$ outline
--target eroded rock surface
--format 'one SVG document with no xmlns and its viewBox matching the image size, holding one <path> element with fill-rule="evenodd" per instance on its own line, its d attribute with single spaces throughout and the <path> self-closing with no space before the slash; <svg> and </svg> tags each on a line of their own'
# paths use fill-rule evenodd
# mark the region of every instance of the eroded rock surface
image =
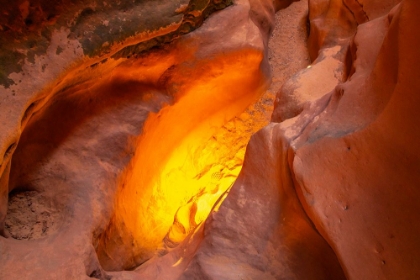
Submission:
<svg viewBox="0 0 420 280">
<path fill-rule="evenodd" d="M 47 198 L 35 191 L 29 191 L 25 192 L 20 192 L 10 195 L 9 200 L 8 214 L 6 215 L 5 228 L 14 239 L 20 240 L 25 239 L 29 240 L 42 238 L 57 231 L 60 221 L 60 214 Z"/>
<path fill-rule="evenodd" d="M 88 80 L 95 79 L 104 73 L 92 69 L 108 61 L 112 57 L 122 59 L 103 68 L 112 68 L 127 57 L 141 53 L 148 49 L 168 43 L 176 38 L 197 28 L 210 13 L 230 5 L 232 1 L 163 1 L 151 3 L 147 1 L 120 1 L 113 3 L 90 1 L 20 1 L 16 2 L 2 1 L 2 16 L 0 20 L 0 92 L 1 96 L 0 107 L 0 119 L 5 120 L 0 123 L 0 152 L 3 156 L 0 166 L 3 181 L 7 181 L 9 163 L 19 141 L 21 134 L 32 115 L 43 107 L 54 96 L 77 84 L 81 86 Z M 5 193 L 9 192 L 2 183 L 0 189 L 1 196 L 0 219 L 0 233 L 3 229 L 7 202 Z"/>
<path fill-rule="evenodd" d="M 9 230 L 13 238 L 1 239 L 1 278 L 15 278 L 17 270 L 21 279 L 30 279 L 34 274 L 49 279 L 80 279 L 84 277 L 109 278 L 105 270 L 118 270 L 136 267 L 159 251 L 167 234 L 171 228 L 178 209 L 195 196 L 194 189 L 189 190 L 177 201 L 165 192 L 155 194 L 155 185 L 149 184 L 139 193 L 137 177 L 147 183 L 148 178 L 155 180 L 167 161 L 167 156 L 181 149 L 190 148 L 191 140 L 197 142 L 196 150 L 202 146 L 201 140 L 208 140 L 220 126 L 245 110 L 268 86 L 269 74 L 268 62 L 264 55 L 274 14 L 272 3 L 238 1 L 235 5 L 214 16 L 199 30 L 172 43 L 146 53 L 141 42 L 146 42 L 143 35 L 156 36 L 152 32 L 127 39 L 110 52 L 98 53 L 91 57 L 78 47 L 82 62 L 62 51 L 55 51 L 58 38 L 47 49 L 62 68 L 56 68 L 53 77 L 34 81 L 30 79 L 32 75 L 41 75 L 37 68 L 25 81 L 32 88 L 26 91 L 19 85 L 12 85 L 4 89 L 6 95 L 20 86 L 25 97 L 20 96 L 22 101 L 35 100 L 27 109 L 17 127 L 13 126 L 18 109 L 22 104 L 6 98 L 1 105 L 14 113 L 9 115 L 4 124 L 4 137 L 20 137 L 5 152 L 3 177 L 1 183 L 2 196 L 7 202 L 7 194 L 13 190 L 24 198 L 36 193 L 48 200 L 59 217 L 53 230 L 47 225 L 41 229 L 41 239 L 36 239 L 32 232 L 38 228 L 30 222 L 38 219 L 37 214 L 20 219 L 16 215 L 31 212 L 30 201 L 22 201 L 11 197 L 5 237 Z M 225 7 L 229 2 L 194 1 L 181 10 L 189 12 L 188 23 L 191 29 L 211 11 L 205 7 Z M 210 169 L 199 176 L 209 176 L 216 181 L 228 176 L 230 181 L 243 160 L 235 158 L 235 151 L 227 151 L 233 163 L 226 163 L 227 171 Z M 145 215 L 150 223 L 161 223 L 161 228 L 155 232 L 147 227 L 141 231 L 138 225 L 146 222 L 139 213 Z M 153 202 L 158 198 L 167 205 L 155 211 Z M 59 57 L 67 59 L 76 65 L 69 69 Z M 2 203 L 2 227 L 7 207 L 7 203 Z M 42 92 L 38 92 L 37 82 L 45 87 Z M 24 206 L 28 206 L 18 214 L 15 209 Z M 36 57 L 43 60 L 52 58 L 48 55 Z M 51 258 L 52 263 L 44 265 L 45 260 Z M 210 194 L 198 189 L 201 196 Z M 28 74 L 24 68 L 20 75 Z M 172 125 L 176 116 L 177 126 Z M 28 261 L 21 262 L 23 255 Z M 18 135 L 9 135 L 14 130 Z M 224 31 L 230 25 L 229 33 Z M 52 82 L 57 75 L 60 79 Z M 72 44 L 67 44 L 70 52 Z M 42 70 L 53 69 L 46 66 Z M 65 36 L 65 29 L 60 36 Z"/>
<path fill-rule="evenodd" d="M 184 278 L 236 279 L 247 276 L 251 279 L 265 278 L 318 279 L 337 279 L 344 277 L 351 279 L 395 278 L 416 279 L 419 273 L 417 266 L 419 247 L 416 237 L 419 231 L 415 223 L 418 211 L 419 155 L 418 146 L 412 143 L 417 140 L 418 126 L 415 114 L 419 85 L 415 78 L 418 73 L 417 51 L 408 46 L 416 43 L 419 37 L 415 32 L 401 36 L 416 25 L 418 19 L 414 16 L 420 7 L 416 1 L 404 1 L 387 15 L 359 25 L 356 18 L 357 35 L 346 39 L 346 44 L 339 40 L 339 48 L 348 48 L 352 59 L 346 59 L 347 54 L 336 55 L 342 66 L 350 69 L 329 92 L 316 92 L 318 88 L 312 87 L 319 97 L 313 98 L 298 116 L 278 124 L 272 124 L 255 135 L 250 141 L 242 172 L 219 210 L 208 219 L 203 230 L 196 233 L 196 239 L 203 238 L 199 246 L 189 239 L 190 246 L 197 246 L 193 259 L 179 249 L 163 260 L 139 268 L 140 275 L 158 275 L 155 271 L 167 271 L 170 261 L 178 266 L 187 261 Z M 315 76 L 320 67 L 314 67 L 323 60 L 319 60 L 309 69 Z M 331 40 L 321 51 L 334 47 Z M 315 229 L 306 223 L 308 216 Z M 293 227 L 288 227 L 288 219 L 292 220 Z M 295 269 L 289 259 L 302 270 Z M 304 240 L 311 240 L 310 244 L 304 244 Z M 297 254 L 304 251 L 305 257 Z M 296 238 L 287 238 L 288 234 Z"/>
<path fill-rule="evenodd" d="M 297 73 L 283 84 L 277 94 L 271 123 L 254 135 L 248 145 L 242 170 L 230 188 L 193 186 L 183 193 L 179 184 L 188 183 L 189 179 L 162 184 L 167 174 L 186 172 L 173 164 L 179 162 L 189 170 L 197 168 L 185 159 L 213 157 L 227 162 L 198 166 L 195 178 L 208 178 L 212 182 L 233 177 L 241 163 L 236 151 L 246 142 L 243 137 L 229 150 L 224 132 L 253 131 L 249 126 L 250 113 L 241 119 L 238 115 L 268 88 L 268 39 L 274 24 L 274 12 L 293 1 L 271 1 L 237 0 L 231 6 L 213 15 L 197 30 L 161 48 L 141 54 L 144 49 L 168 41 L 169 32 L 145 41 L 134 36 L 119 44 L 91 45 L 101 14 L 93 8 L 84 11 L 85 19 L 78 22 L 80 38 L 65 44 L 68 48 L 57 50 L 63 35 L 54 35 L 47 52 L 66 53 L 66 63 L 59 61 L 50 73 L 39 81 L 23 80 L 21 89 L 26 95 L 15 102 L 12 93 L 18 86 L 8 80 L 6 95 L 0 105 L 6 120 L 0 142 L 4 151 L 0 192 L 4 202 L 12 189 L 6 232 L 0 223 L 0 232 L 13 238 L 0 237 L 0 279 L 32 279 L 34 275 L 50 279 L 418 279 L 420 275 L 419 209 L 420 159 L 418 106 L 420 87 L 419 23 L 420 1 L 336 0 L 308 1 L 308 55 L 312 62 L 307 68 L 303 59 Z M 8 34 L 28 34 L 37 28 L 47 28 L 43 13 L 48 10 L 23 1 L 19 4 L 18 23 L 11 24 L 12 16 L 2 19 L 1 26 L 17 26 Z M 199 24 L 207 13 L 205 8 L 193 1 L 180 5 L 175 14 L 178 29 L 193 16 L 192 6 L 202 12 L 196 18 Z M 213 194 L 216 203 L 205 222 L 198 218 L 204 197 Z M 121 19 L 120 15 L 131 12 L 101 5 L 103 12 L 115 10 L 109 21 Z M 47 58 L 35 57 L 37 67 L 31 75 L 46 70 L 37 62 Z M 0 221 L 4 221 L 7 204 L 0 203 Z M 30 211 L 34 202 L 44 207 L 44 211 Z M 272 93 L 266 93 L 261 104 L 272 99 Z M 76 63 L 72 71 L 65 70 L 69 62 Z M 92 46 L 93 58 L 84 51 Z M 298 19 L 299 29 L 305 22 Z M 80 33 L 87 28 L 89 35 Z"/>
<path fill-rule="evenodd" d="M 354 74 L 348 81 L 334 91 L 324 112 L 306 128 L 302 136 L 293 143 L 296 153 L 293 165 L 298 185 L 298 191 L 309 216 L 319 230 L 334 249 L 349 279 L 372 278 L 395 278 L 416 279 L 420 272 L 416 264 L 420 257 L 418 253 L 420 244 L 417 239 L 419 228 L 414 221 L 418 219 L 419 152 L 418 146 L 413 142 L 418 136 L 418 118 L 414 117 L 418 101 L 419 82 L 416 77 L 420 71 L 417 51 L 410 47 L 419 43 L 419 35 L 414 27 L 419 23 L 416 15 L 420 8 L 418 1 L 404 1 L 389 15 L 360 26 L 354 41 L 357 46 Z"/>
</svg>

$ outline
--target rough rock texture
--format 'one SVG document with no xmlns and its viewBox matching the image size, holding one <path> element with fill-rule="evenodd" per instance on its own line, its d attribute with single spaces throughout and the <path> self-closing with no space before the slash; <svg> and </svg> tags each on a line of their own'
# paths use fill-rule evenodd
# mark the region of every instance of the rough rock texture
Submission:
<svg viewBox="0 0 420 280">
<path fill-rule="evenodd" d="M 276 94 L 286 82 L 290 83 L 291 79 L 296 73 L 310 65 L 310 61 L 307 44 L 308 34 L 309 30 L 307 25 L 308 13 L 308 0 L 302 0 L 291 5 L 291 6 L 276 13 L 275 28 L 269 42 L 269 59 L 273 74 L 272 77 L 272 82 L 269 89 L 271 93 L 270 98 L 270 106 L 273 106 L 276 99 Z M 282 104 L 281 106 L 277 106 L 277 110 L 288 110 L 286 104 Z M 269 113 L 270 119 L 274 108 L 270 107 Z M 277 98 L 286 96 L 284 88 L 281 95 Z"/>
<path fill-rule="evenodd" d="M 188 267 L 181 278 L 239 279 L 244 278 L 338 279 L 345 276 L 350 279 L 417 279 L 419 274 L 417 263 L 419 259 L 418 227 L 415 222 L 418 212 L 418 194 L 417 190 L 420 156 L 415 142 L 418 136 L 416 110 L 419 84 L 415 77 L 419 74 L 417 50 L 409 46 L 417 44 L 419 36 L 414 31 L 418 21 L 415 15 L 420 7 L 416 1 L 404 1 L 389 14 L 359 26 L 356 35 L 351 41 L 351 59 L 341 62 L 352 70 L 341 84 L 308 104 L 305 110 L 296 118 L 277 124 L 272 124 L 255 135 L 250 142 L 242 172 L 218 212 L 212 214 L 200 231 L 183 245 L 160 260 L 156 259 L 138 269 L 140 275 L 152 278 L 170 270 L 170 264 Z M 306 224 L 305 212 L 317 230 Z M 287 222 L 289 218 L 293 220 L 291 228 Z M 198 245 L 194 239 L 204 238 Z M 192 259 L 189 249 L 196 252 Z M 318 237 L 318 231 L 328 244 Z M 299 268 L 294 270 L 289 260 Z M 308 71 L 316 71 L 320 68 L 313 67 Z M 300 199 L 295 198 L 295 188 Z M 300 204 L 306 210 L 301 213 Z M 336 256 L 330 254 L 330 247 Z M 303 251 L 305 258 L 298 254 Z"/>
<path fill-rule="evenodd" d="M 384 15 L 392 7 L 400 1 L 384 1 L 380 2 L 370 1 L 357 1 L 351 0 L 343 1 L 339 0 L 337 1 L 309 1 L 309 35 L 308 40 L 309 54 L 313 62 L 308 68 L 300 71 L 290 79 L 283 84 L 282 88 L 278 92 L 275 101 L 275 109 L 272 116 L 272 121 L 277 122 L 281 122 L 287 119 L 292 118 L 300 114 L 307 104 L 321 97 L 331 91 L 339 84 L 347 80 L 348 76 L 354 72 L 351 61 L 352 59 L 352 52 L 349 48 L 352 39 L 358 25 Z M 366 4 L 369 9 L 363 9 Z"/>
<path fill-rule="evenodd" d="M 307 127 L 300 137 L 292 143 L 296 153 L 293 167 L 298 185 L 298 191 L 307 212 L 318 229 L 334 249 L 349 279 L 393 278 L 416 279 L 420 274 L 418 265 L 420 244 L 417 237 L 420 229 L 417 223 L 419 210 L 418 201 L 420 194 L 418 190 L 420 161 L 419 146 L 415 143 L 418 136 L 418 119 L 414 116 L 419 99 L 419 54 L 412 46 L 419 44 L 418 24 L 420 20 L 415 16 L 420 10 L 420 4 L 416 1 L 404 1 L 389 15 L 361 26 L 354 40 L 357 49 L 354 63 L 355 71 L 351 78 L 332 93 L 330 101 L 322 114 Z"/>
<path fill-rule="evenodd" d="M 419 42 L 417 31 L 418 19 L 415 15 L 419 11 L 420 5 L 415 1 L 402 1 L 401 5 L 393 9 L 389 15 L 379 17 L 359 26 L 350 46 L 351 70 L 346 82 L 340 84 L 331 92 L 311 104 L 296 118 L 281 124 L 285 135 L 294 134 L 289 153 L 289 163 L 294 173 L 297 192 L 306 212 L 318 230 L 334 250 L 348 279 L 392 279 L 396 278 L 415 279 L 419 277 L 418 260 L 419 244 L 417 240 L 419 229 L 416 225 L 419 194 L 417 190 L 420 158 L 417 145 L 413 142 L 418 136 L 418 124 L 415 115 L 419 86 L 416 77 L 419 73 L 418 52 L 412 47 Z M 378 11 L 383 11 L 383 5 L 390 7 L 389 3 L 378 4 Z M 379 14 L 375 11 L 369 19 Z"/>
<path fill-rule="evenodd" d="M 271 123 L 254 135 L 248 145 L 242 170 L 233 185 L 228 189 L 191 187 L 184 193 L 180 191 L 188 179 L 161 185 L 168 169 L 174 173 L 172 163 L 194 168 L 185 160 L 191 157 L 198 160 L 210 154 L 228 161 L 209 167 L 200 167 L 195 177 L 211 177 L 211 182 L 231 177 L 238 166 L 235 151 L 219 154 L 217 143 L 219 129 L 236 132 L 236 126 L 249 124 L 236 117 L 268 87 L 268 39 L 274 23 L 274 11 L 289 5 L 291 1 L 238 0 L 231 6 L 213 15 L 197 30 L 164 47 L 141 54 L 144 44 L 123 43 L 110 54 L 94 53 L 100 57 L 76 61 L 85 49 L 75 56 L 65 56 L 67 63 L 75 63 L 71 71 L 58 68 L 40 81 L 24 80 L 27 91 L 18 101 L 11 99 L 15 85 L 8 80 L 0 113 L 5 116 L 0 141 L 4 154 L 0 184 L 0 222 L 6 221 L 7 231 L 0 225 L 2 235 L 11 234 L 13 238 L 0 237 L 0 279 L 7 279 L 81 279 L 85 278 L 124 279 L 420 279 L 419 205 L 420 163 L 420 120 L 416 117 L 420 88 L 420 56 L 416 47 L 420 44 L 420 2 L 413 0 L 396 1 L 360 0 L 308 0 L 308 54 L 313 63 L 285 82 L 277 94 Z M 197 220 L 203 196 L 217 194 L 207 221 Z M 22 19 L 36 19 L 44 11 L 20 2 L 19 9 Z M 88 34 L 73 44 L 83 46 L 84 38 L 94 38 Z M 11 190 L 9 210 L 4 202 Z M 27 24 L 38 26 L 37 19 Z"/>
<path fill-rule="evenodd" d="M 38 239 L 57 231 L 58 227 L 58 223 L 60 216 L 56 209 L 42 194 L 35 191 L 28 191 L 26 192 L 15 193 L 10 196 L 8 211 L 8 215 L 6 216 L 5 227 L 6 229 L 14 239 L 20 240 L 25 239 L 29 240 L 34 239 Z"/>
<path fill-rule="evenodd" d="M 310 59 L 314 62 L 306 69 L 301 71 L 286 82 L 278 93 L 275 102 L 276 109 L 273 114 L 272 120 L 276 122 L 280 122 L 298 115 L 307 103 L 315 100 L 334 89 L 335 86 L 346 79 L 348 69 L 345 68 L 345 58 L 348 51 L 348 46 L 353 34 L 355 33 L 358 22 L 362 23 L 368 19 L 358 19 L 357 12 L 364 14 L 363 10 L 359 12 L 360 6 L 357 1 L 348 1 L 334 0 L 332 1 L 309 1 L 309 13 L 308 17 L 309 23 L 309 32 L 308 43 Z"/>
<path fill-rule="evenodd" d="M 0 165 L 0 172 L 3 181 L 7 181 L 8 173 L 7 168 L 19 140 L 21 134 L 31 116 L 48 102 L 52 97 L 64 92 L 75 84 L 82 86 L 84 81 L 98 77 L 92 70 L 100 63 L 105 64 L 111 56 L 124 58 L 170 41 L 192 30 L 202 24 L 204 18 L 214 11 L 226 7 L 232 1 L 198 1 L 154 1 L 152 6 L 149 1 L 119 1 L 115 3 L 88 1 L 20 1 L 16 2 L 2 1 L 2 16 L 0 20 L 0 92 L 1 96 L 0 107 L 0 131 L 0 154 L 4 155 Z M 7 189 L 1 185 L 0 190 L 0 232 L 3 232 Z M 111 63 L 110 68 L 115 67 L 116 63 Z"/>
<path fill-rule="evenodd" d="M 143 135 L 138 141 L 136 154 L 119 183 L 121 187 L 117 197 L 116 209 L 107 230 L 101 237 L 98 247 L 98 254 L 104 266 L 110 270 L 118 270 L 122 268 L 132 268 L 150 258 L 163 245 L 161 244 L 174 222 L 174 215 L 165 215 L 165 213 L 173 213 L 194 195 L 194 190 L 200 193 L 200 185 L 191 188 L 181 196 L 182 190 L 172 187 L 177 184 L 187 184 L 187 182 L 170 182 L 169 185 L 163 183 L 164 178 L 156 174 L 177 172 L 178 165 L 187 165 L 186 160 L 190 154 L 196 152 L 195 145 L 211 137 L 218 126 L 243 111 L 265 88 L 268 73 L 262 72 L 268 69 L 267 60 L 263 61 L 265 48 L 265 43 L 260 30 L 267 34 L 271 18 L 264 18 L 265 6 L 255 14 L 262 26 L 256 26 L 248 14 L 251 5 L 245 1 L 238 1 L 235 5 L 209 19 L 197 32 L 179 41 L 180 46 L 193 39 L 201 44 L 195 54 L 198 59 L 194 60 L 190 58 L 189 65 L 175 65 L 164 79 L 166 88 L 172 90 L 176 86 L 176 101 L 173 106 L 165 108 L 154 117 L 149 118 L 143 129 Z M 221 31 L 231 23 L 232 17 L 237 21 L 228 31 Z M 212 61 L 207 61 L 205 57 L 214 56 Z M 196 175 L 200 177 L 205 174 L 205 170 Z M 173 123 L 174 119 L 179 119 L 175 127 Z M 207 69 L 202 72 L 196 69 Z M 141 185 L 142 191 L 138 192 Z M 224 54 L 218 54 L 223 50 Z"/>
<path fill-rule="evenodd" d="M 124 184 L 137 174 L 156 175 L 167 154 L 172 154 L 186 135 L 203 140 L 211 137 L 215 131 L 228 120 L 239 114 L 268 87 L 269 69 L 265 54 L 268 38 L 274 15 L 272 3 L 237 1 L 235 5 L 214 16 L 201 29 L 170 44 L 144 54 L 142 42 L 154 42 L 144 37 L 162 38 L 151 32 L 128 38 L 104 53 L 97 51 L 91 59 L 77 39 L 63 42 L 67 50 L 56 51 L 62 39 L 69 36 L 69 30 L 61 29 L 59 36 L 52 39 L 45 55 L 35 56 L 35 63 L 26 61 L 30 67 L 9 75 L 12 80 L 18 75 L 25 76 L 20 84 L 12 84 L 2 88 L 3 99 L 1 104 L 4 117 L 1 137 L 5 152 L 0 189 L 2 193 L 1 228 L 3 234 L 12 238 L 1 238 L 0 279 L 14 279 L 18 273 L 20 279 L 30 279 L 36 274 L 48 279 L 108 278 L 103 269 L 118 270 L 138 266 L 157 252 L 172 225 L 177 209 L 191 198 L 191 191 L 180 200 L 168 205 L 172 207 L 165 217 L 169 222 L 158 232 L 133 237 L 127 225 L 136 231 L 138 222 L 145 223 L 137 213 L 139 207 L 148 207 L 150 188 L 145 186 L 137 198 L 138 182 Z M 228 2 L 205 2 L 204 8 L 197 0 L 181 10 L 191 13 L 188 22 L 194 26 L 194 18 L 202 15 L 199 11 L 214 4 L 223 8 Z M 151 222 L 161 221 L 153 212 L 147 217 Z M 53 60 L 54 64 L 41 67 L 47 60 Z M 159 147 L 150 149 L 143 143 L 150 143 Z M 186 32 L 173 33 L 173 23 L 169 31 L 175 36 Z M 10 206 L 7 210 L 7 196 L 10 191 Z M 174 112 L 177 119 L 177 126 L 173 126 Z M 146 243 L 142 238 L 157 239 Z M 216 172 L 215 178 L 226 176 Z M 159 29 L 159 35 L 169 30 Z M 148 157 L 153 162 L 140 160 Z M 230 26 L 230 32 L 225 32 L 226 26 Z M 13 145 L 6 142 L 13 138 Z M 3 227 L 6 220 L 6 233 Z M 41 75 L 47 71 L 49 76 Z"/>
</svg>

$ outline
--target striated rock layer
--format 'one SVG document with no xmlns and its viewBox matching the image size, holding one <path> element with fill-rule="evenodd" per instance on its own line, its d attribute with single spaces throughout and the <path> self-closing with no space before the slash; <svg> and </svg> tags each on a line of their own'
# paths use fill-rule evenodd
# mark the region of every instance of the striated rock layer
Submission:
<svg viewBox="0 0 420 280">
<path fill-rule="evenodd" d="M 419 205 L 420 163 L 419 120 L 416 116 L 420 89 L 420 56 L 416 47 L 420 43 L 419 24 L 420 2 L 413 0 L 396 1 L 358 0 L 308 0 L 309 55 L 313 63 L 285 82 L 277 94 L 271 123 L 254 135 L 249 142 L 241 172 L 231 187 L 221 187 L 223 182 L 232 183 L 239 166 L 235 151 L 209 149 L 201 143 L 224 136 L 216 134 L 218 128 L 239 114 L 268 87 L 267 41 L 273 25 L 274 12 L 289 5 L 291 1 L 271 1 L 237 0 L 231 6 L 213 15 L 197 30 L 162 48 L 138 55 L 139 45 L 127 44 L 109 54 L 98 54 L 97 64 L 86 58 L 68 72 L 59 73 L 61 78 L 54 86 L 43 84 L 45 98 L 31 106 L 20 124 L 16 126 L 14 116 L 22 116 L 26 102 L 41 94 L 33 81 L 25 80 L 33 89 L 22 103 L 10 101 L 15 85 L 8 81 L 7 97 L 0 106 L 10 111 L 0 143 L 5 147 L 0 189 L 2 197 L 0 222 L 11 222 L 5 217 L 7 196 L 12 189 L 27 191 L 12 195 L 14 218 L 19 218 L 19 205 L 41 204 L 44 210 L 27 212 L 28 220 L 34 224 L 29 234 L 24 226 L 11 238 L 0 238 L 0 279 L 32 279 L 34 275 L 47 279 L 77 279 L 88 278 L 113 279 L 416 279 L 420 278 Z M 217 188 L 192 185 L 182 190 L 182 185 L 189 184 L 189 175 L 199 182 L 217 182 Z M 169 174 L 189 173 L 186 179 L 164 182 Z M 210 153 L 222 164 L 201 163 Z M 203 197 L 212 196 L 214 206 L 203 208 Z M 25 3 L 19 9 L 28 18 Z M 201 164 L 189 164 L 190 157 Z M 179 162 L 188 169 L 178 169 Z M 43 217 L 45 224 L 36 224 Z"/>
</svg>

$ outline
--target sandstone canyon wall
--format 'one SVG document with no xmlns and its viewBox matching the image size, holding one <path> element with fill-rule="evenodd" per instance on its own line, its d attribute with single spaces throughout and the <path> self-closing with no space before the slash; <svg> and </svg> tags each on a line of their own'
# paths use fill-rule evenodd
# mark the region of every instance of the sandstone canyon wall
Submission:
<svg viewBox="0 0 420 280">
<path fill-rule="evenodd" d="M 420 98 L 420 54 L 417 47 L 420 43 L 420 2 L 413 0 L 301 0 L 307 8 L 307 15 L 298 28 L 306 28 L 309 64 L 278 86 L 270 123 L 253 135 L 249 141 L 242 133 L 253 134 L 259 127 L 251 122 L 267 112 L 245 110 L 269 89 L 270 76 L 275 82 L 277 67 L 270 73 L 268 42 L 275 25 L 275 12 L 288 7 L 293 1 L 263 1 L 251 0 L 219 1 L 62 1 L 40 1 L 3 2 L 4 11 L 0 21 L 0 154 L 4 154 L 0 171 L 0 279 L 411 279 L 420 279 L 419 203 L 420 165 L 420 124 L 416 114 Z M 244 159 L 242 154 L 248 142 Z"/>
</svg>

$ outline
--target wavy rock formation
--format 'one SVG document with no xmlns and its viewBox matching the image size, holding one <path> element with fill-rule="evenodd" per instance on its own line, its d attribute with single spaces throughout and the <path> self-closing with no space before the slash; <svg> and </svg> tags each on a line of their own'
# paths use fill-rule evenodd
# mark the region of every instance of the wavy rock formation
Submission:
<svg viewBox="0 0 420 280">
<path fill-rule="evenodd" d="M 416 187 L 419 181 L 418 172 L 420 155 L 417 145 L 413 142 L 418 137 L 417 118 L 413 117 L 418 99 L 419 82 L 416 77 L 419 72 L 417 51 L 412 47 L 420 41 L 415 27 L 419 24 L 416 15 L 420 7 L 417 1 L 402 1 L 391 13 L 359 26 L 352 45 L 353 63 L 354 72 L 345 83 L 339 85 L 331 94 L 324 110 L 307 125 L 300 136 L 291 143 L 295 155 L 292 164 L 296 178 L 297 190 L 306 211 L 316 227 L 335 251 L 346 274 L 350 279 L 393 278 L 416 279 L 420 272 L 418 265 L 420 244 L 417 240 L 419 229 L 414 221 L 418 219 L 418 203 L 419 193 Z"/>
<path fill-rule="evenodd" d="M 0 167 L 3 183 L 0 189 L 1 198 L 0 219 L 0 231 L 2 233 L 8 192 L 6 187 L 10 160 L 28 120 L 35 112 L 39 110 L 53 97 L 76 85 L 83 88 L 85 82 L 97 78 L 102 75 L 101 71 L 91 71 L 97 66 L 108 62 L 108 66 L 102 67 L 111 69 L 122 61 L 109 63 L 108 59 L 112 57 L 121 58 L 138 54 L 153 47 L 167 43 L 199 26 L 212 11 L 226 7 L 231 1 L 176 1 L 155 3 L 151 5 L 148 1 L 120 1 L 116 3 L 103 2 L 99 4 L 94 1 L 77 1 L 73 2 L 59 1 L 24 1 L 14 2 L 2 1 L 3 15 L 0 19 L 0 46 L 0 91 L 2 98 L 0 105 L 1 130 L 0 141 L 0 152 L 4 155 Z"/>
<path fill-rule="evenodd" d="M 420 88 L 419 24 L 420 2 L 413 0 L 308 0 L 308 53 L 312 63 L 284 83 L 276 96 L 271 122 L 252 136 L 248 144 L 242 168 L 241 152 L 248 138 L 234 136 L 245 132 L 251 134 L 256 128 L 249 120 L 265 112 L 248 111 L 243 119 L 237 117 L 269 87 L 268 39 L 274 25 L 274 11 L 287 7 L 292 1 L 236 0 L 228 7 L 229 1 L 200 1 L 161 3 L 163 16 L 156 18 L 156 10 L 148 1 L 127 3 L 123 5 L 85 3 L 49 6 L 46 1 L 5 5 L 8 14 L 0 22 L 3 33 L 17 40 L 2 45 L 2 63 L 0 116 L 1 126 L 0 147 L 4 154 L 0 182 L 0 269 L 0 279 L 72 279 L 96 278 L 103 279 L 418 279 L 420 275 L 419 209 L 420 159 L 420 120 L 416 117 Z M 157 21 L 144 30 L 138 28 L 136 10 Z M 49 41 L 42 44 L 45 32 L 58 25 Z M 109 28 L 106 36 L 101 33 L 106 20 Z M 35 37 L 36 47 L 30 49 L 31 36 Z M 224 8 L 203 21 L 212 10 Z M 185 34 L 201 24 L 199 29 Z"/>
<path fill-rule="evenodd" d="M 3 235 L 13 238 L 1 238 L 0 278 L 11 279 L 16 277 L 30 279 L 36 274 L 48 279 L 79 279 L 85 277 L 108 278 L 107 270 L 132 269 L 157 254 L 163 254 L 182 240 L 204 220 L 217 200 L 230 186 L 240 169 L 243 157 L 238 150 L 219 145 L 213 139 L 226 137 L 227 133 L 217 134 L 218 129 L 247 108 L 269 85 L 269 67 L 265 54 L 274 14 L 272 3 L 241 1 L 208 19 L 196 32 L 184 34 L 200 24 L 209 12 L 228 6 L 229 1 L 192 1 L 188 3 L 171 2 L 170 8 L 158 10 L 171 15 L 173 22 L 163 24 L 150 2 L 131 3 L 131 8 L 102 6 L 91 8 L 89 3 L 81 3 L 60 15 L 65 19 L 74 15 L 84 18 L 61 28 L 56 24 L 51 40 L 45 54 L 34 55 L 34 61 L 26 58 L 20 72 L 4 67 L 13 72 L 6 77 L 14 81 L 3 85 L 1 109 L 3 116 L 1 141 L 5 156 L 2 163 L 0 228 Z M 108 21 L 106 10 L 124 23 L 130 19 L 118 15 L 121 9 L 135 17 L 136 8 L 157 18 L 158 23 L 148 22 L 145 32 L 139 31 L 133 36 L 126 27 L 107 23 L 114 42 L 95 44 L 93 54 L 84 44 L 85 39 L 104 40 L 103 36 L 96 37 L 87 30 L 97 30 L 97 20 Z M 94 37 L 72 37 L 78 26 Z M 114 27 L 123 30 L 123 42 L 113 33 Z M 13 29 L 3 30 L 11 36 L 26 36 Z M 192 218 L 183 219 L 183 210 L 192 213 Z M 238 143 L 245 148 L 246 137 Z M 2 50 L 9 57 L 6 45 Z M 42 31 L 45 25 L 35 25 Z M 7 202 L 9 193 L 11 198 L 9 208 Z M 19 51 L 17 42 L 12 48 Z M 39 30 L 23 30 L 30 33 Z"/>
</svg>

